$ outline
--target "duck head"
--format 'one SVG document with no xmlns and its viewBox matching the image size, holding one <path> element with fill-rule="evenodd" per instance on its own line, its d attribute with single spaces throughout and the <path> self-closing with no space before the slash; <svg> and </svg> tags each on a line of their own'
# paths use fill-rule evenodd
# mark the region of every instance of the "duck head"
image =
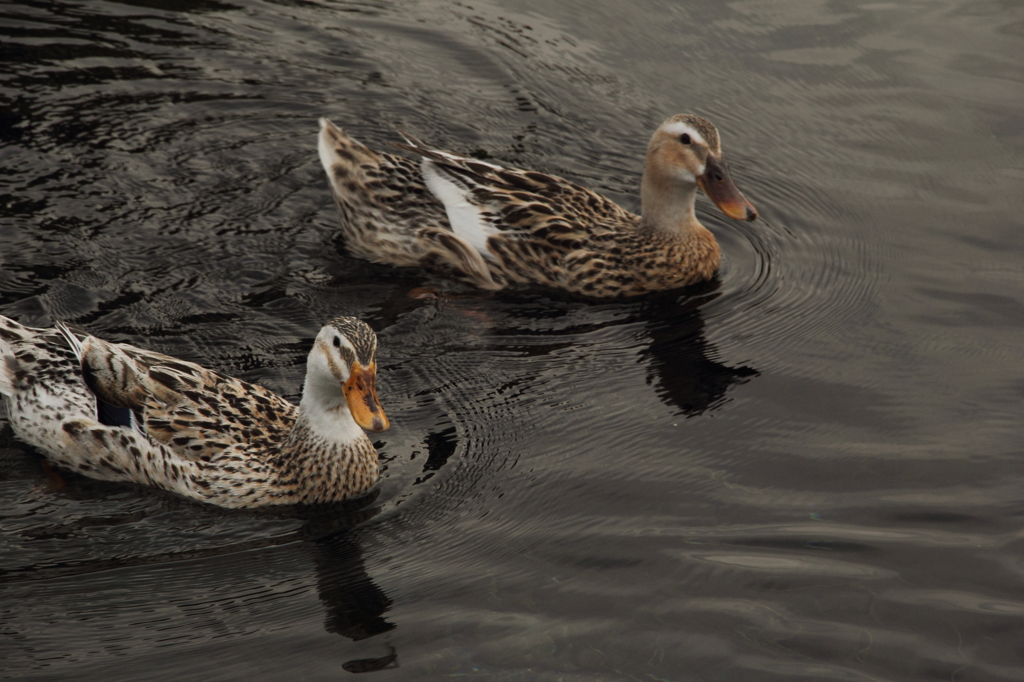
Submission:
<svg viewBox="0 0 1024 682">
<path fill-rule="evenodd" d="M 655 222 L 693 219 L 693 195 L 697 186 L 731 219 L 752 221 L 757 218 L 757 211 L 738 189 L 732 179 L 722 152 L 717 129 L 706 119 L 695 115 L 681 114 L 668 118 L 654 133 L 648 147 L 643 186 L 644 218 L 650 217 Z M 673 213 L 688 210 L 689 216 L 659 215 L 665 208 L 674 208 Z"/>
<path fill-rule="evenodd" d="M 351 317 L 338 317 L 324 326 L 317 336 L 308 359 L 306 393 L 318 396 L 318 400 L 329 406 L 332 402 L 338 407 L 342 406 L 341 398 L 356 423 L 364 429 L 374 432 L 387 430 L 390 424 L 377 397 L 375 385 L 376 369 L 375 359 L 376 345 L 376 336 L 366 323 Z"/>
</svg>

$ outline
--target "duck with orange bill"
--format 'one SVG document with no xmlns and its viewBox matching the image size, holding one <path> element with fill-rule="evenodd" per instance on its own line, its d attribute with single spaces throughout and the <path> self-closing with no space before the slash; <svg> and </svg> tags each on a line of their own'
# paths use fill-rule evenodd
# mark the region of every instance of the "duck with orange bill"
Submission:
<svg viewBox="0 0 1024 682">
<path fill-rule="evenodd" d="M 378 454 L 363 429 L 378 433 L 390 425 L 376 395 L 376 336 L 367 324 L 352 317 L 338 317 L 322 327 L 309 354 L 301 403 L 294 405 L 267 389 L 170 356 L 77 333 L 61 323 L 54 328 L 31 328 L 0 316 L 0 389 L 14 433 L 60 467 L 97 479 L 131 482 L 161 488 L 199 501 L 232 508 L 336 502 L 365 493 L 376 483 L 379 473 Z"/>
</svg>

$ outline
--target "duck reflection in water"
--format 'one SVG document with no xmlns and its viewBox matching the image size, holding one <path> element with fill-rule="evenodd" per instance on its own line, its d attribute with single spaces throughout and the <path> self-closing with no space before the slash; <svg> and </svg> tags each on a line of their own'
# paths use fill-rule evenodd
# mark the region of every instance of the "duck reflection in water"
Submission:
<svg viewBox="0 0 1024 682">
<path fill-rule="evenodd" d="M 529 337 L 531 342 L 519 344 L 503 342 L 495 343 L 495 349 L 504 352 L 513 351 L 525 356 L 545 355 L 578 345 L 582 336 L 614 327 L 642 323 L 648 342 L 639 352 L 639 358 L 647 368 L 647 384 L 653 385 L 660 400 L 687 416 L 694 416 L 719 407 L 732 386 L 743 383 L 760 374 L 756 369 L 748 366 L 731 367 L 714 359 L 717 352 L 704 335 L 704 320 L 700 309 L 721 295 L 717 290 L 720 282 L 716 279 L 689 289 L 682 295 L 678 292 L 659 294 L 621 303 L 626 314 L 609 321 L 569 325 L 557 324 L 544 329 L 537 320 L 563 318 L 577 310 L 580 303 L 577 299 L 546 300 L 543 310 L 530 305 L 530 326 L 508 319 L 495 325 L 489 332 L 495 336 Z M 516 303 L 534 301 L 509 292 L 501 294 L 503 299 Z"/>
<path fill-rule="evenodd" d="M 650 345 L 639 354 L 648 366 L 648 383 L 654 386 L 659 397 L 665 404 L 679 409 L 681 414 L 692 416 L 717 408 L 724 402 L 726 393 L 732 386 L 743 383 L 760 374 L 757 370 L 747 366 L 731 367 L 712 359 L 718 353 L 704 336 L 704 322 L 700 309 L 721 295 L 716 279 L 699 286 L 700 291 L 692 291 L 681 304 L 677 296 L 657 296 L 642 303 L 639 315 L 647 320 L 646 330 L 650 338 Z"/>
<path fill-rule="evenodd" d="M 328 632 L 340 635 L 356 642 L 368 639 L 393 630 L 396 626 L 383 617 L 394 603 L 368 574 L 365 564 L 356 526 L 370 519 L 380 511 L 380 507 L 373 505 L 378 495 L 379 490 L 361 499 L 343 503 L 296 508 L 297 515 L 308 519 L 300 533 L 314 548 L 318 595 L 326 611 L 324 628 Z M 382 655 L 349 660 L 342 665 L 343 669 L 352 673 L 372 672 L 398 666 L 397 651 L 389 643 Z"/>
<path fill-rule="evenodd" d="M 361 542 L 360 525 L 373 518 L 382 508 L 376 504 L 380 491 L 379 487 L 367 496 L 341 503 L 293 508 L 296 516 L 307 520 L 299 534 L 314 548 L 318 595 L 325 608 L 325 630 L 357 642 L 385 634 L 397 627 L 384 617 L 394 603 L 371 577 L 366 568 Z M 453 428 L 437 433 L 428 433 L 422 443 L 426 456 L 421 481 L 427 480 L 449 460 L 455 449 Z M 353 673 L 373 672 L 398 667 L 398 653 L 392 644 L 373 646 L 387 653 L 347 661 L 343 665 L 344 670 Z"/>
</svg>

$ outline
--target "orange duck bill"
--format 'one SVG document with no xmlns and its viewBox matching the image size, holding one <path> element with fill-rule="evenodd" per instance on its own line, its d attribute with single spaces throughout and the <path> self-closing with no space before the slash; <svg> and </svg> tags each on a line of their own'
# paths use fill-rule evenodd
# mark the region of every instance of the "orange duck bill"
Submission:
<svg viewBox="0 0 1024 682">
<path fill-rule="evenodd" d="M 343 389 L 350 412 L 358 425 L 364 429 L 374 432 L 380 432 L 388 429 L 390 424 L 377 397 L 375 386 L 376 367 L 374 362 L 365 369 L 356 361 L 352 367 L 350 378 L 343 385 Z"/>
<path fill-rule="evenodd" d="M 738 189 L 732 179 L 727 166 L 724 160 L 709 154 L 706 162 L 704 174 L 697 177 L 697 183 L 708 197 L 731 219 L 752 221 L 757 218 L 757 211 Z"/>
</svg>

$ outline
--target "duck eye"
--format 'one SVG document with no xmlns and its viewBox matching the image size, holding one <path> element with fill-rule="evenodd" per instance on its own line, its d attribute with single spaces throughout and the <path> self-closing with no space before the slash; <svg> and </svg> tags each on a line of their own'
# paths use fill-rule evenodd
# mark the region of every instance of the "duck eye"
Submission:
<svg viewBox="0 0 1024 682">
<path fill-rule="evenodd" d="M 340 348 L 341 346 L 340 339 L 336 336 L 333 340 L 333 344 L 335 348 Z"/>
<path fill-rule="evenodd" d="M 681 143 L 685 145 L 689 145 L 691 142 L 691 136 L 687 133 L 683 133 L 679 138 Z"/>
</svg>

